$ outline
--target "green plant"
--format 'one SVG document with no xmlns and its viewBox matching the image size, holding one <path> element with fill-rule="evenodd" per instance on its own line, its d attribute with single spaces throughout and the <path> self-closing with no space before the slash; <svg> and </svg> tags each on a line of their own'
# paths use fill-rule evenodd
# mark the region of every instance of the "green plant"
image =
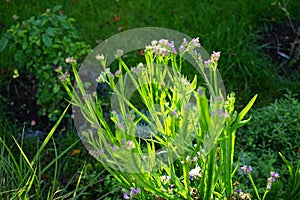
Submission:
<svg viewBox="0 0 300 200">
<path fill-rule="evenodd" d="M 54 143 L 54 147 L 56 158 L 42 168 L 41 167 L 41 163 L 40 156 L 41 154 L 52 137 L 53 134 L 60 122 L 67 109 L 66 109 L 59 119 L 55 125 L 51 130 L 31 160 L 22 149 L 22 142 L 21 144 L 12 136 L 15 142 L 15 146 L 19 149 L 19 155 L 15 155 L 2 137 L 0 137 L 0 144 L 1 164 L 0 171 L 1 183 L 0 181 L 1 188 L 0 197 L 4 199 L 41 199 L 45 196 L 48 196 L 50 198 L 54 198 L 57 194 L 62 192 L 57 189 L 59 188 L 57 184 L 56 179 L 59 173 L 58 168 L 58 162 L 60 158 L 70 150 L 74 146 L 71 146 L 58 155 L 56 150 L 56 146 Z M 53 175 L 54 179 L 51 186 L 47 188 L 43 183 L 43 175 L 48 169 L 54 167 L 54 171 Z M 49 191 L 45 191 L 46 188 Z M 80 182 L 80 178 L 78 181 Z M 72 144 L 75 145 L 76 143 Z"/>
<path fill-rule="evenodd" d="M 267 195 L 270 191 L 273 185 L 280 177 L 279 173 L 272 171 L 270 171 L 270 176 L 268 177 L 266 186 L 264 190 L 263 196 L 261 197 L 254 181 L 252 175 L 253 168 L 251 166 L 243 165 L 241 168 L 248 177 L 254 190 L 255 195 L 258 200 L 264 200 L 267 196 Z M 237 192 L 240 193 L 242 193 L 242 190 L 241 190 Z"/>
<path fill-rule="evenodd" d="M 66 77 L 62 82 L 71 99 L 73 104 L 81 109 L 82 115 L 89 125 L 80 132 L 81 138 L 90 152 L 121 184 L 124 188 L 124 198 L 151 199 L 196 199 L 227 198 L 234 193 L 233 177 L 239 165 L 234 166 L 233 160 L 236 129 L 247 123 L 251 119 L 243 120 L 246 114 L 254 103 L 256 95 L 239 114 L 234 111 L 235 98 L 233 94 L 229 95 L 226 102 L 217 78 L 217 68 L 220 52 L 212 52 L 209 60 L 203 61 L 202 55 L 196 51 L 200 46 L 198 38 L 193 39 L 189 42 L 184 38 L 179 50 L 175 49 L 174 43 L 164 39 L 157 41 L 152 41 L 151 46 L 147 46 L 145 52 L 146 65 L 140 64 L 130 69 L 122 59 L 123 50 L 117 50 L 115 56 L 119 62 L 117 70 L 113 72 L 106 64 L 106 59 L 103 54 L 96 57 L 104 69 L 96 81 L 100 83 L 107 83 L 112 90 L 115 109 L 109 114 L 116 127 L 110 127 L 104 116 L 100 101 L 97 96 L 86 90 L 76 69 L 76 60 L 70 58 L 66 59 L 72 66 L 77 86 L 75 92 L 71 81 Z M 183 58 L 191 59 L 199 70 L 207 88 L 197 87 L 197 76 L 190 82 L 180 73 L 181 69 L 189 66 L 183 65 Z M 134 88 L 138 93 L 144 106 L 149 112 L 144 114 L 131 102 L 127 92 L 128 88 Z M 67 77 L 63 71 L 58 71 L 62 76 Z M 206 91 L 212 95 L 208 100 Z M 173 67 L 168 69 L 168 63 Z M 144 121 L 141 128 L 140 121 Z"/>
<path fill-rule="evenodd" d="M 73 55 L 78 59 L 83 57 L 90 51 L 89 46 L 84 43 L 79 41 L 79 37 L 77 31 L 73 25 L 75 20 L 64 15 L 57 13 L 61 6 L 56 6 L 51 10 L 49 9 L 44 13 L 37 17 L 32 16 L 27 20 L 12 25 L 4 34 L 0 41 L 0 52 L 7 50 L 8 54 L 13 58 L 17 66 L 10 66 L 11 70 L 12 71 L 20 73 L 33 73 L 33 74 L 37 80 L 37 90 L 35 95 L 37 99 L 36 104 L 41 107 L 38 112 L 40 116 L 47 116 L 52 121 L 57 120 L 66 104 L 63 100 L 65 93 L 55 76 L 54 70 L 58 68 L 68 69 L 67 64 L 66 66 L 63 58 Z"/>
<path fill-rule="evenodd" d="M 300 198 L 300 160 L 299 158 L 298 163 L 296 169 L 292 166 L 290 162 L 280 153 L 279 154 L 280 156 L 286 165 L 288 169 L 289 178 L 288 179 L 288 184 L 286 185 L 282 185 L 283 192 L 284 191 L 285 191 L 283 195 L 282 195 L 284 199 L 288 199 L 295 200 Z"/>
<path fill-rule="evenodd" d="M 78 137 L 69 144 L 62 142 L 62 138 L 53 139 L 53 135 L 62 119 L 67 109 L 67 107 L 60 118 L 44 140 L 36 149 L 34 147 L 26 148 L 25 141 L 18 142 L 14 136 L 10 135 L 13 141 L 12 144 L 8 137 L 0 137 L 0 187 L 0 198 L 4 200 L 13 199 L 38 199 L 45 199 L 49 200 L 56 199 L 88 199 L 89 196 L 96 197 L 95 192 L 100 197 L 106 197 L 115 192 L 118 194 L 116 182 L 111 179 L 107 182 L 100 177 L 105 176 L 103 167 L 96 164 L 93 168 L 91 163 L 87 163 L 77 158 L 78 149 L 74 149 L 79 143 Z M 60 180 L 64 176 L 64 172 L 69 172 L 67 180 Z M 30 156 L 28 152 L 35 151 L 35 154 Z M 110 189 L 107 191 L 105 186 Z M 49 143 L 52 138 L 52 144 Z M 110 199 L 118 199 L 116 194 L 116 198 Z M 113 190 L 111 186 L 114 186 Z"/>
<path fill-rule="evenodd" d="M 239 140 L 237 141 L 237 145 L 245 151 L 255 153 L 261 155 L 268 154 L 272 153 L 277 158 L 277 152 L 281 151 L 283 155 L 291 159 L 292 165 L 296 165 L 299 159 L 300 159 L 300 155 L 297 151 L 299 147 L 300 135 L 300 123 L 299 125 L 300 117 L 299 112 L 300 108 L 300 104 L 298 100 L 291 94 L 287 94 L 282 98 L 269 105 L 252 111 L 253 116 L 251 122 L 244 127 L 245 128 L 238 131 Z M 277 166 L 284 164 L 277 159 Z"/>
</svg>

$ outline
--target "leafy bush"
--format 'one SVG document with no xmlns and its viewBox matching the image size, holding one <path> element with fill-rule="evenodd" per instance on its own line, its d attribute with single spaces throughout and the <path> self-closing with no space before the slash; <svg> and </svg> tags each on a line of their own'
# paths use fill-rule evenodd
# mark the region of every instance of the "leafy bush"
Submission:
<svg viewBox="0 0 300 200">
<path fill-rule="evenodd" d="M 78 34 L 73 24 L 75 20 L 73 18 L 69 18 L 61 14 L 56 14 L 61 7 L 62 6 L 56 6 L 51 10 L 49 9 L 44 13 L 37 17 L 33 16 L 26 20 L 11 26 L 4 34 L 0 41 L 0 52 L 7 50 L 8 54 L 12 56 L 17 67 L 13 67 L 16 72 L 16 68 L 20 73 L 33 73 L 38 81 L 38 88 L 36 93 L 37 105 L 41 105 L 42 108 L 39 111 L 39 115 L 43 116 L 47 115 L 50 120 L 54 121 L 61 113 L 61 108 L 66 106 L 63 100 L 65 93 L 54 72 L 57 67 L 61 66 L 63 69 L 68 70 L 68 66 L 64 63 L 64 58 L 68 57 L 72 55 L 77 59 L 81 58 L 86 55 L 90 50 L 89 46 L 83 42 L 80 42 Z"/>
<path fill-rule="evenodd" d="M 247 126 L 243 129 L 239 130 L 239 138 L 243 138 L 237 141 L 242 148 L 246 151 L 257 153 L 257 155 L 267 154 L 271 154 L 278 155 L 278 152 L 280 152 L 286 157 L 292 161 L 295 165 L 300 158 L 299 148 L 300 134 L 300 104 L 298 100 L 290 94 L 284 96 L 284 98 L 277 100 L 273 103 L 268 106 L 263 107 L 253 111 L 253 117 Z M 283 161 L 277 156 L 278 157 L 277 161 Z"/>
</svg>

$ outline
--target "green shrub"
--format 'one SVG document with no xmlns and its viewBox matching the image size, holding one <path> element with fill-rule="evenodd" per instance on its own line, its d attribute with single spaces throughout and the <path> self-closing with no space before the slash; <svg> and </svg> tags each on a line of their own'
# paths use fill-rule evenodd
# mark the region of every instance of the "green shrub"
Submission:
<svg viewBox="0 0 300 200">
<path fill-rule="evenodd" d="M 252 111 L 252 119 L 247 126 L 243 129 L 239 130 L 239 134 L 237 142 L 240 147 L 244 149 L 244 151 L 253 152 L 260 156 L 268 154 L 272 154 L 276 155 L 278 162 L 282 162 L 282 159 L 278 157 L 278 152 L 280 152 L 292 162 L 296 165 L 298 159 L 300 159 L 300 155 L 298 151 L 300 138 L 300 104 L 298 100 L 293 95 L 289 94 L 283 98 L 278 100 L 268 106 L 263 107 Z"/>
<path fill-rule="evenodd" d="M 76 29 L 73 24 L 75 20 L 73 18 L 69 18 L 61 14 L 56 14 L 61 7 L 62 6 L 56 6 L 51 10 L 49 9 L 44 13 L 37 17 L 33 16 L 26 20 L 11 26 L 4 34 L 0 41 L 0 52 L 7 50 L 7 55 L 11 55 L 12 59 L 15 64 L 10 71 L 14 71 L 18 70 L 19 73 L 33 73 L 38 81 L 38 88 L 36 93 L 37 105 L 41 106 L 38 114 L 41 116 L 47 116 L 52 121 L 56 120 L 61 113 L 62 108 L 66 106 L 63 100 L 65 93 L 59 81 L 54 70 L 59 66 L 68 71 L 68 67 L 63 60 L 68 57 L 73 56 L 77 59 L 82 58 L 90 52 L 88 44 L 79 41 L 79 37 Z"/>
</svg>

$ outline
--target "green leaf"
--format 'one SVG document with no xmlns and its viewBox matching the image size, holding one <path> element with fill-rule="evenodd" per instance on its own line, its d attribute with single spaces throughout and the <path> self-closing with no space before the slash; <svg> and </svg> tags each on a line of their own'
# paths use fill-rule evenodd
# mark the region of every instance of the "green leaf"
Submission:
<svg viewBox="0 0 300 200">
<path fill-rule="evenodd" d="M 195 90 L 197 86 L 197 76 L 195 75 L 193 80 L 190 86 L 191 88 L 191 90 Z"/>
<path fill-rule="evenodd" d="M 1 38 L 0 43 L 0 52 L 2 52 L 6 47 L 7 46 L 8 40 L 7 38 Z"/>
<path fill-rule="evenodd" d="M 292 166 L 288 160 L 284 157 L 282 153 L 279 152 L 279 154 L 280 156 L 287 166 L 289 173 L 291 181 L 292 180 L 294 180 L 294 171 Z"/>
<path fill-rule="evenodd" d="M 48 47 L 50 47 L 52 44 L 52 40 L 45 32 L 42 36 L 42 40 L 44 44 Z"/>
<path fill-rule="evenodd" d="M 28 47 L 28 44 L 27 40 L 23 40 L 22 47 L 23 51 L 24 50 Z"/>
<path fill-rule="evenodd" d="M 209 115 L 209 106 L 208 99 L 206 97 L 204 91 L 201 95 L 196 92 L 195 93 L 197 100 L 197 108 L 198 106 L 200 117 L 200 119 L 201 129 L 202 127 L 205 133 L 208 129 L 210 116 Z"/>
<path fill-rule="evenodd" d="M 45 31 L 49 36 L 54 37 L 55 36 L 56 30 L 54 28 L 50 27 L 48 27 Z"/>
<path fill-rule="evenodd" d="M 53 92 L 56 93 L 60 90 L 60 87 L 57 85 L 56 84 L 53 88 Z"/>
<path fill-rule="evenodd" d="M 63 7 L 61 6 L 63 5 L 56 5 L 52 10 L 53 14 L 54 13 Z"/>
<path fill-rule="evenodd" d="M 24 54 L 22 50 L 18 50 L 14 55 L 14 58 L 16 62 L 21 63 L 22 62 L 24 58 Z"/>
<path fill-rule="evenodd" d="M 40 56 L 41 54 L 42 53 L 40 49 L 36 49 L 34 53 L 36 56 Z"/>
<path fill-rule="evenodd" d="M 233 124 L 232 129 L 233 130 L 235 130 L 243 126 L 248 123 L 251 119 L 251 118 L 250 116 L 247 120 L 237 121 Z"/>
<path fill-rule="evenodd" d="M 37 26 L 35 27 L 39 27 L 42 23 L 42 21 L 38 19 L 33 21 L 32 20 L 32 25 Z"/>
<path fill-rule="evenodd" d="M 8 40 L 12 38 L 12 34 L 11 31 L 8 30 L 8 31 L 4 33 L 4 37 L 8 39 Z"/>
<path fill-rule="evenodd" d="M 250 101 L 247 105 L 238 115 L 237 120 L 238 122 L 242 120 L 247 113 L 253 105 L 258 95 L 256 94 Z"/>
</svg>

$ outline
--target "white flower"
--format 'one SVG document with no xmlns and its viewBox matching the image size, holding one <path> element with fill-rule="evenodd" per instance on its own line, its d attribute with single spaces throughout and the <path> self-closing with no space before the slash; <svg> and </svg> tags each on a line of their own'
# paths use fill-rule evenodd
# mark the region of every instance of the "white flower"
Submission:
<svg viewBox="0 0 300 200">
<path fill-rule="evenodd" d="M 156 46 L 158 42 L 157 40 L 153 40 L 152 42 L 151 40 L 151 45 L 154 46 Z"/>
<path fill-rule="evenodd" d="M 168 183 L 170 181 L 170 177 L 165 175 L 164 174 L 161 178 L 161 182 L 166 183 Z"/>
<path fill-rule="evenodd" d="M 201 177 L 201 172 L 200 174 L 201 170 L 201 169 L 198 165 L 197 163 L 196 167 L 189 172 L 189 175 L 191 179 L 199 177 Z"/>
<path fill-rule="evenodd" d="M 96 57 L 96 59 L 102 61 L 100 60 L 104 60 L 104 55 L 103 54 L 99 55 L 101 54 L 97 54 Z"/>
<path fill-rule="evenodd" d="M 117 49 L 117 53 L 113 55 L 116 57 L 114 58 L 118 58 L 122 56 L 123 54 L 123 50 L 121 49 Z"/>
<path fill-rule="evenodd" d="M 74 57 L 69 57 L 65 59 L 65 62 L 68 63 L 76 63 L 76 59 L 75 61 Z"/>
<path fill-rule="evenodd" d="M 106 74 L 103 72 L 101 72 L 101 74 L 99 76 L 96 80 L 98 83 L 105 83 L 106 81 Z"/>
</svg>

